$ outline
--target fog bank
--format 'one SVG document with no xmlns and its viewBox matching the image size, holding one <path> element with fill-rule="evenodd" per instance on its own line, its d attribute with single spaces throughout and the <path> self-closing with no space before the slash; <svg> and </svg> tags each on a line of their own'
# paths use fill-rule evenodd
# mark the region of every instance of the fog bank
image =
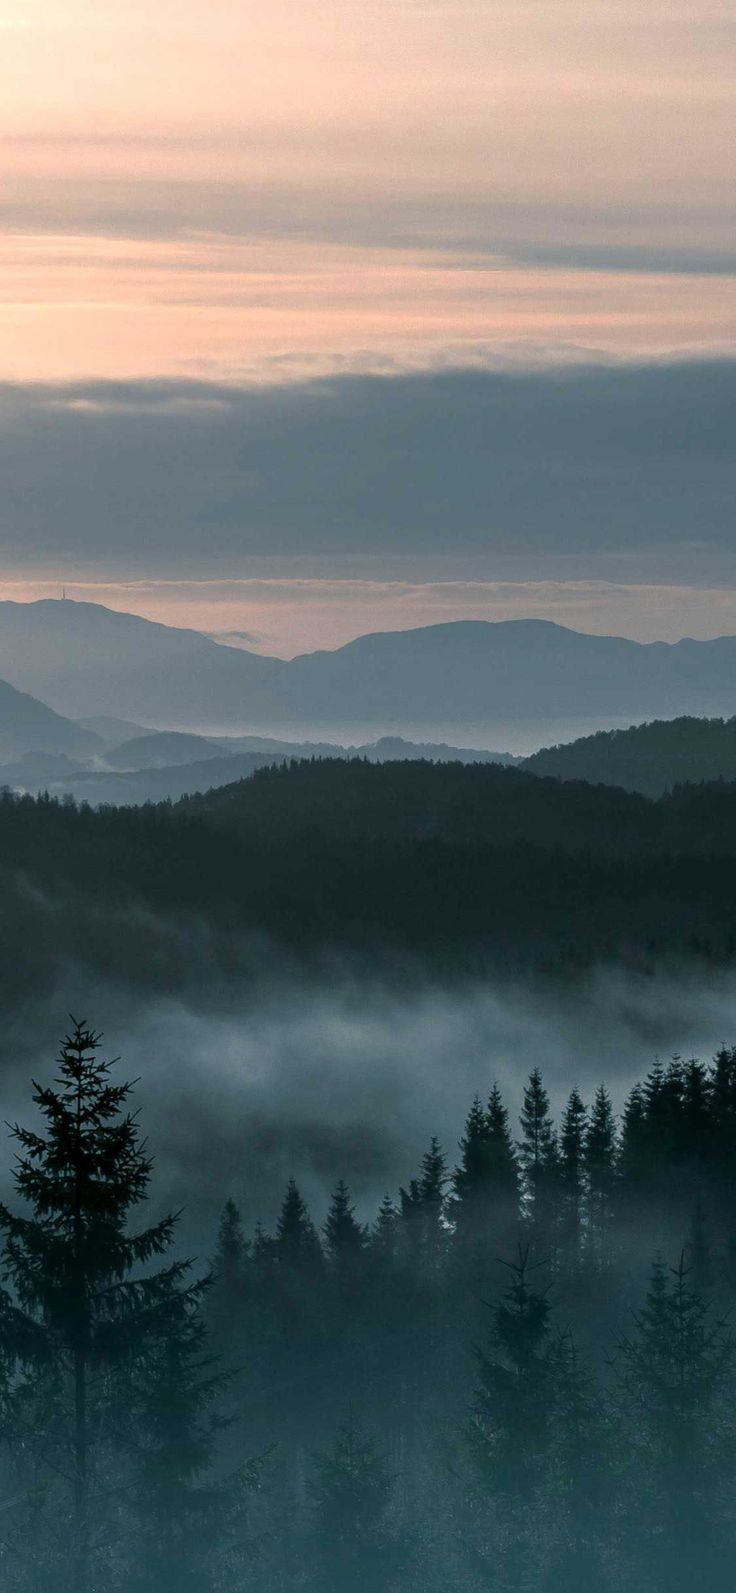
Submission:
<svg viewBox="0 0 736 1593">
<path fill-rule="evenodd" d="M 132 998 L 128 990 L 74 979 L 6 1026 L 0 1045 L 3 1117 L 31 1121 L 30 1077 L 48 1080 L 68 1008 L 105 1030 L 104 1054 L 121 1055 L 120 1075 L 140 1079 L 135 1096 L 155 1160 L 153 1204 L 183 1206 L 186 1242 L 206 1254 L 220 1207 L 230 1195 L 240 1203 L 246 1223 L 273 1223 L 286 1179 L 293 1172 L 321 1222 L 329 1193 L 339 1177 L 347 1178 L 362 1217 L 370 1219 L 382 1195 L 410 1179 L 433 1132 L 439 1135 L 452 1167 L 465 1115 L 474 1092 L 485 1095 L 498 1079 L 515 1119 L 529 1069 L 539 1064 L 556 1109 L 574 1084 L 587 1101 L 602 1080 L 610 1086 L 618 1110 L 632 1081 L 646 1072 L 657 1055 L 712 1055 L 719 1044 L 736 1040 L 736 973 L 705 973 L 700 966 L 677 977 L 598 969 L 573 985 L 520 984 L 416 985 L 404 991 L 343 970 L 341 976 L 311 983 L 286 978 L 220 997 L 215 1011 L 202 999 Z M 7 1191 L 13 1146 L 7 1142 L 0 1161 L 0 1186 Z"/>
</svg>

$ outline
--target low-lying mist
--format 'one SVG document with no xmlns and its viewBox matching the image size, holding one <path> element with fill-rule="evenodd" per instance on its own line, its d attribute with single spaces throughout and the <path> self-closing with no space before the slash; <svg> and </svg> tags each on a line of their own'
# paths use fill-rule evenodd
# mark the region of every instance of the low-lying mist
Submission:
<svg viewBox="0 0 736 1593">
<path fill-rule="evenodd" d="M 273 1224 L 286 1180 L 293 1173 L 320 1222 L 330 1190 L 341 1176 L 348 1181 L 361 1217 L 370 1220 L 382 1195 L 410 1179 L 432 1134 L 438 1134 L 452 1168 L 469 1101 L 498 1080 L 515 1119 L 527 1073 L 538 1064 L 556 1108 L 575 1084 L 586 1099 L 605 1080 L 619 1109 L 632 1082 L 646 1072 L 657 1055 L 711 1055 L 720 1043 L 736 1039 L 736 973 L 692 968 L 644 976 L 606 967 L 563 985 L 550 982 L 446 984 L 408 980 L 405 988 L 345 966 L 318 979 L 276 973 L 210 990 L 201 977 L 195 994 L 164 996 L 76 970 L 6 1023 L 0 1043 L 3 1117 L 32 1119 L 30 1078 L 48 1079 L 69 1010 L 104 1030 L 104 1053 L 121 1057 L 120 1076 L 140 1078 L 135 1097 L 155 1160 L 154 1205 L 185 1207 L 181 1234 L 187 1246 L 207 1254 L 220 1210 L 230 1195 L 240 1203 L 245 1222 Z M 7 1191 L 13 1150 L 9 1141 L 0 1161 L 0 1186 Z"/>
</svg>

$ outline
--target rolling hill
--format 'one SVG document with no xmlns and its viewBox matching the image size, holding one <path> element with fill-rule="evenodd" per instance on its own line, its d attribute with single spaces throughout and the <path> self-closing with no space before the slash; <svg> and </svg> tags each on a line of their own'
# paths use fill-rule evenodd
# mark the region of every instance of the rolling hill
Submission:
<svg viewBox="0 0 736 1593">
<path fill-rule="evenodd" d="M 683 717 L 667 721 L 656 721 L 620 730 L 602 731 L 569 744 L 542 749 L 523 761 L 523 767 L 533 774 L 554 777 L 564 781 L 579 780 L 610 785 L 656 797 L 680 784 L 718 781 L 736 781 L 736 719 Z"/>
<path fill-rule="evenodd" d="M 517 974 L 529 969 L 574 973 L 593 964 L 623 959 L 641 969 L 696 956 L 720 966 L 736 960 L 733 909 L 736 881 L 736 784 L 685 786 L 658 801 L 610 787 L 540 778 L 518 768 L 334 759 L 259 770 L 249 779 L 175 805 L 90 808 L 0 793 L 1 988 L 17 980 L 17 938 L 36 938 L 45 951 L 34 977 L 53 980 L 71 960 L 123 980 L 192 984 L 202 963 L 225 970 L 285 947 L 313 967 L 322 957 L 373 956 L 400 981 L 428 955 L 434 966 L 472 976 L 495 967 Z"/>
</svg>

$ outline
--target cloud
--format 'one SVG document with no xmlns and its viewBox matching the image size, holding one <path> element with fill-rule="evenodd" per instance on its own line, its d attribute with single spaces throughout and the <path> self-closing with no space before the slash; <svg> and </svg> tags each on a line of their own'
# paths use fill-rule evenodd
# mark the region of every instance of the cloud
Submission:
<svg viewBox="0 0 736 1593">
<path fill-rule="evenodd" d="M 349 376 L 254 389 L 204 382 L 93 383 L 62 386 L 6 386 L 0 390 L 0 468 L 3 484 L 0 548 L 6 572 L 77 575 L 93 567 L 98 576 L 231 576 L 250 573 L 246 562 L 255 556 L 304 557 L 515 557 L 576 560 L 657 555 L 660 579 L 668 580 L 668 562 L 686 559 L 705 581 L 703 558 L 732 550 L 732 507 L 736 477 L 732 424 L 736 401 L 736 360 L 505 370 L 472 369 L 387 377 Z M 565 577 L 586 573 L 567 567 Z"/>
</svg>

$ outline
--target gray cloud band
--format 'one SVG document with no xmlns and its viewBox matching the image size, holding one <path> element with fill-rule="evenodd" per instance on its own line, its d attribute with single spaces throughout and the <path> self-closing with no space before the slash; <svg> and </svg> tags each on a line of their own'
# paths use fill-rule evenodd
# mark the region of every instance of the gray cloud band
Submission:
<svg viewBox="0 0 736 1593">
<path fill-rule="evenodd" d="M 392 377 L 352 376 L 282 386 L 246 388 L 192 381 L 114 382 L 59 387 L 6 385 L 0 389 L 0 467 L 3 483 L 0 553 L 8 571 L 114 564 L 133 573 L 238 573 L 240 561 L 260 555 L 343 557 L 477 556 L 565 558 L 567 564 L 603 554 L 657 555 L 665 579 L 670 548 L 684 576 L 703 555 L 730 550 L 736 469 L 731 422 L 736 404 L 736 361 L 727 359 L 539 369 L 535 371 L 454 370 Z"/>
</svg>

